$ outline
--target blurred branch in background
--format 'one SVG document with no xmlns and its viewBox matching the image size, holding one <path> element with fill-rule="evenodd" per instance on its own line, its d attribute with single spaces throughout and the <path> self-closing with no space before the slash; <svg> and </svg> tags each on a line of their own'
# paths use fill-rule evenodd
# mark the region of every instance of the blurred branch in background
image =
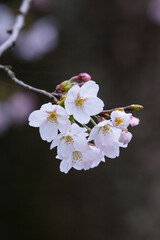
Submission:
<svg viewBox="0 0 160 240">
<path fill-rule="evenodd" d="M 10 31 L 10 36 L 0 47 L 0 57 L 5 52 L 11 47 L 14 46 L 14 45 L 18 38 L 19 34 L 23 27 L 25 22 L 25 17 L 29 10 L 32 0 L 23 0 L 23 1 L 19 9 L 19 13 L 16 18 L 15 21 L 13 28 Z M 10 69 L 13 67 L 0 65 L 0 69 L 5 71 L 11 80 L 17 84 L 27 89 L 40 94 L 44 95 L 48 97 L 53 101 L 51 102 L 57 103 L 58 100 L 50 93 L 46 91 L 41 89 L 35 88 L 25 83 L 17 78 L 16 79 L 15 73 Z"/>
<path fill-rule="evenodd" d="M 30 5 L 32 1 L 33 0 L 23 0 L 23 1 L 19 9 L 19 13 L 16 18 L 15 21 L 13 28 L 8 32 L 11 34 L 9 38 L 0 46 L 0 56 L 11 47 L 14 46 L 15 43 L 18 38 L 20 32 L 24 25 L 25 19 L 25 17 L 29 10 Z"/>
<path fill-rule="evenodd" d="M 15 21 L 15 22 L 11 30 L 10 30 L 7 32 L 11 34 L 9 38 L 0 45 L 0 57 L 5 52 L 11 47 L 14 46 L 14 45 L 17 40 L 21 30 L 22 30 L 23 27 L 25 22 L 25 17 L 29 10 L 32 0 L 23 0 L 21 5 L 19 9 L 19 13 L 16 18 Z M 52 102 L 56 104 L 58 101 L 58 100 L 54 95 L 54 93 L 51 93 L 44 90 L 33 87 L 32 86 L 25 83 L 17 78 L 16 78 L 15 74 L 12 70 L 12 68 L 13 67 L 9 66 L 0 65 L 0 69 L 4 71 L 13 82 L 19 85 L 24 88 L 37 93 L 47 96 Z M 140 108 L 138 110 L 144 108 L 139 105 L 131 105 L 120 109 L 122 109 L 127 112 L 131 112 L 137 110 L 136 107 L 134 106 L 140 106 Z M 112 111 L 113 111 L 120 108 L 115 108 L 117 109 L 106 110 L 99 114 L 100 118 L 101 117 L 109 118 Z"/>
</svg>

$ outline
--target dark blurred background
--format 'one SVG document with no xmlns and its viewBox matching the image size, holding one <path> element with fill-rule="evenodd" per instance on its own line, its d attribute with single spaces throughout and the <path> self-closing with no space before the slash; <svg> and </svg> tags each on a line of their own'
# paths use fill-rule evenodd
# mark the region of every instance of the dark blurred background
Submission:
<svg viewBox="0 0 160 240">
<path fill-rule="evenodd" d="M 34 86 L 51 91 L 62 81 L 82 72 L 88 72 L 100 86 L 99 97 L 103 99 L 106 109 L 119 106 L 124 106 L 134 103 L 142 104 L 146 109 L 134 115 L 140 118 L 140 125 L 129 130 L 133 133 L 133 138 L 127 149 L 121 149 L 121 154 L 119 158 L 112 160 L 106 159 L 106 163 L 101 163 L 98 167 L 88 171 L 77 171 L 73 169 L 66 175 L 59 171 L 59 160 L 55 159 L 56 151 L 49 151 L 49 144 L 41 140 L 37 129 L 29 127 L 27 119 L 30 112 L 38 108 L 49 100 L 44 97 L 35 95 L 15 85 L 1 72 L 0 77 L 0 187 L 1 191 L 0 204 L 0 234 L 2 240 L 26 240 L 30 239 L 39 240 L 63 239 L 68 240 L 74 239 L 113 240 L 160 240 L 160 161 L 159 135 L 160 113 L 159 109 L 160 101 L 160 0 L 110 0 L 35 0 L 29 13 L 26 18 L 26 24 L 15 47 L 3 55 L 0 63 L 12 65 L 17 77 Z M 10 29 L 21 1 L 12 0 L 8 1 L 4 0 L 0 5 L 0 44 L 7 38 L 6 30 Z"/>
</svg>

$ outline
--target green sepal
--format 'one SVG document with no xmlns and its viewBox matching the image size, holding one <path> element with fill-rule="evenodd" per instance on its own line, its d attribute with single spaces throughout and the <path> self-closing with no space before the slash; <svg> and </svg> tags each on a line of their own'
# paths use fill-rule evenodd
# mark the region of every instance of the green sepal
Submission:
<svg viewBox="0 0 160 240">
<path fill-rule="evenodd" d="M 73 115 L 70 115 L 69 119 L 71 122 L 75 122 L 74 119 Z"/>
<path fill-rule="evenodd" d="M 68 92 L 72 87 L 71 83 L 69 82 L 71 81 L 66 81 L 66 84 L 64 86 L 65 92 Z"/>
<path fill-rule="evenodd" d="M 58 103 L 58 105 L 59 105 L 64 108 L 65 108 L 65 103 L 64 105 L 65 99 L 65 97 L 63 100 Z"/>
</svg>

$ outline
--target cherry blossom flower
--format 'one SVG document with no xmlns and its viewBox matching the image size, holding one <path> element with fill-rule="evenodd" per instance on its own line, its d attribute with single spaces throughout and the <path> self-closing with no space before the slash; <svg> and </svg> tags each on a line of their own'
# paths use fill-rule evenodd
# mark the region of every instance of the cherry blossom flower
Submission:
<svg viewBox="0 0 160 240">
<path fill-rule="evenodd" d="M 58 134 L 58 130 L 63 131 L 70 125 L 70 122 L 68 118 L 69 117 L 68 114 L 64 108 L 60 106 L 54 105 L 50 104 L 52 103 L 48 103 L 41 106 L 40 110 L 37 110 L 31 113 L 29 117 L 29 125 L 35 127 L 39 127 L 39 129 L 40 135 L 42 139 L 47 141 L 48 142 L 52 141 L 57 135 Z"/>
<path fill-rule="evenodd" d="M 74 168 L 77 170 L 83 170 L 81 169 L 87 170 L 91 168 L 97 167 L 101 161 L 104 162 L 105 162 L 104 154 L 103 153 L 100 149 L 93 145 L 94 146 L 90 145 L 89 144 L 89 148 L 88 151 L 83 154 L 84 156 L 84 157 L 83 161 L 77 162 L 73 165 L 73 169 Z"/>
<path fill-rule="evenodd" d="M 132 134 L 128 130 L 129 125 L 134 126 L 139 125 L 139 119 L 132 116 L 132 114 L 127 112 L 137 111 L 144 108 L 140 105 L 133 104 L 124 108 L 116 108 L 116 110 L 109 110 L 103 111 L 104 104 L 102 100 L 97 97 L 99 86 L 92 80 L 90 75 L 86 73 L 82 73 L 58 84 L 54 92 L 59 105 L 53 105 L 50 103 L 45 104 L 38 110 L 31 113 L 29 117 L 29 125 L 35 127 L 39 127 L 40 134 L 42 139 L 51 142 L 50 149 L 57 147 L 57 159 L 61 160 L 60 165 L 60 172 L 68 173 L 71 168 L 78 170 L 87 170 L 98 166 L 101 162 L 105 162 L 105 156 L 112 159 L 118 157 L 120 152 L 120 147 L 125 148 L 127 147 L 132 138 Z M 94 126 L 91 130 L 86 124 L 91 120 Z M 90 117 L 96 115 L 96 121 Z M 110 118 L 109 121 L 105 119 Z"/>
<path fill-rule="evenodd" d="M 130 118 L 129 114 L 128 114 L 123 111 L 115 110 L 117 111 L 113 111 L 111 114 L 111 119 L 114 126 L 118 128 L 123 129 L 128 127 L 130 123 Z"/>
<path fill-rule="evenodd" d="M 99 113 L 103 110 L 104 104 L 102 100 L 97 97 L 98 89 L 99 91 L 99 86 L 93 81 L 88 81 L 81 87 L 80 87 L 77 85 L 73 86 L 68 92 L 65 103 L 65 108 L 69 115 L 73 115 L 74 119 L 81 123 L 87 123 L 90 121 L 90 117 Z"/>
<path fill-rule="evenodd" d="M 115 128 L 110 120 L 105 120 L 96 125 L 91 131 L 88 141 L 94 140 L 95 141 L 95 145 L 103 151 L 106 156 L 110 158 L 114 158 L 119 156 L 119 149 L 120 145 L 119 140 L 121 132 L 121 129 Z"/>
<path fill-rule="evenodd" d="M 88 134 L 86 133 L 86 129 L 78 126 L 78 125 L 74 123 L 71 125 L 67 127 L 69 128 L 66 128 L 65 132 L 60 133 L 52 142 L 50 148 L 51 149 L 52 149 L 57 146 L 58 155 L 64 158 L 67 156 L 67 158 L 72 155 L 73 151 L 80 151 L 84 152 L 88 150 L 89 147 L 88 144 L 86 137 Z"/>
<path fill-rule="evenodd" d="M 77 170 L 82 170 L 82 169 L 86 170 L 96 167 L 101 161 L 105 162 L 104 155 L 101 150 L 94 146 L 89 146 L 88 150 L 87 152 L 73 151 L 71 155 L 66 155 L 65 157 L 60 155 L 57 155 L 56 159 L 57 158 L 61 160 L 62 160 L 60 164 L 60 171 L 66 173 L 73 167 L 74 168 Z"/>
</svg>

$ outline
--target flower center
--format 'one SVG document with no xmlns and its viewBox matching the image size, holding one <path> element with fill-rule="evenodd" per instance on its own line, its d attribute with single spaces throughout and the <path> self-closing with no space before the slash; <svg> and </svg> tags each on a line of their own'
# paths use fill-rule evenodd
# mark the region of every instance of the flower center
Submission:
<svg viewBox="0 0 160 240">
<path fill-rule="evenodd" d="M 103 135 L 106 136 L 107 133 L 108 135 L 109 131 L 112 132 L 112 131 L 109 125 L 108 124 L 106 125 L 101 128 L 102 130 Z"/>
<path fill-rule="evenodd" d="M 65 143 L 68 144 L 72 144 L 73 146 L 74 141 L 72 137 L 68 135 L 68 136 L 65 137 Z"/>
<path fill-rule="evenodd" d="M 86 99 L 82 97 L 78 97 L 75 102 L 76 102 L 76 105 L 79 106 L 84 107 L 84 103 L 86 102 Z"/>
<path fill-rule="evenodd" d="M 116 126 L 120 125 L 123 121 L 124 123 L 124 119 L 123 119 L 119 117 L 118 116 L 115 120 Z"/>
<path fill-rule="evenodd" d="M 52 123 L 56 123 L 57 121 L 57 116 L 56 111 L 51 112 L 47 111 L 48 116 L 47 119 L 48 121 Z"/>
<path fill-rule="evenodd" d="M 80 162 L 83 160 L 82 157 L 82 153 L 78 151 L 74 151 L 73 153 L 73 157 L 72 161 L 73 163 Z"/>
</svg>

